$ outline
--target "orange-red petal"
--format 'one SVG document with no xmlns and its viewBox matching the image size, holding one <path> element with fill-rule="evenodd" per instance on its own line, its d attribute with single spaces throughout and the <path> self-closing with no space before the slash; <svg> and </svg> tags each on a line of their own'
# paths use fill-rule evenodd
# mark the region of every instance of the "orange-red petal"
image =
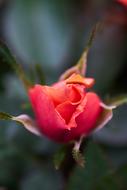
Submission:
<svg viewBox="0 0 127 190">
<path fill-rule="evenodd" d="M 74 74 L 66 80 L 66 84 L 81 84 L 85 86 L 87 88 L 91 88 L 94 84 L 95 80 L 92 78 L 85 78 L 78 74 Z"/>
</svg>

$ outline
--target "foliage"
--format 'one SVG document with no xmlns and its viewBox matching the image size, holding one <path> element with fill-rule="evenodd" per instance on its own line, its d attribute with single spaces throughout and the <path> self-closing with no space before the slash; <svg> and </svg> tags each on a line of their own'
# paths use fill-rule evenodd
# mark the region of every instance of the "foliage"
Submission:
<svg viewBox="0 0 127 190">
<path fill-rule="evenodd" d="M 75 1 L 60 1 L 56 0 L 52 3 L 48 1 L 19 0 L 11 2 L 5 13 L 4 27 L 0 21 L 1 27 L 0 32 L 4 31 L 0 37 L 3 42 L 6 38 L 6 43 L 10 46 L 16 56 L 18 61 L 22 61 L 26 72 L 29 68 L 30 74 L 34 78 L 32 71 L 36 66 L 37 80 L 44 84 L 44 78 L 49 83 L 53 83 L 60 73 L 66 68 L 68 68 L 77 61 L 87 41 L 89 32 L 97 20 L 103 19 L 103 24 L 102 29 L 98 34 L 95 39 L 88 58 L 88 75 L 96 78 L 96 84 L 95 91 L 99 92 L 104 100 L 106 95 L 120 95 L 127 93 L 127 68 L 126 63 L 127 57 L 126 53 L 127 49 L 126 30 L 127 25 L 126 20 L 127 14 L 121 6 L 115 3 L 111 5 L 111 1 L 84 1 L 79 1 L 79 4 Z M 18 124 L 10 121 L 0 121 L 0 188 L 12 190 L 38 190 L 42 189 L 47 190 L 53 189 L 58 190 L 64 189 L 71 190 L 75 190 L 79 189 L 84 190 L 105 190 L 109 189 L 114 190 L 124 190 L 127 186 L 127 152 L 126 148 L 127 144 L 126 137 L 127 132 L 126 127 L 127 120 L 126 116 L 127 110 L 127 106 L 123 105 L 114 112 L 114 118 L 106 128 L 94 134 L 94 141 L 90 139 L 80 148 L 85 158 L 85 167 L 81 168 L 71 161 L 71 150 L 70 153 L 70 162 L 68 166 L 65 166 L 63 160 L 68 159 L 65 152 L 56 144 L 43 137 L 36 137 L 28 132 Z M 29 101 L 27 96 L 20 82 L 10 67 L 15 61 L 9 51 L 10 57 L 3 55 L 3 49 L 0 49 L 0 62 L 1 66 L 0 73 L 0 110 L 14 115 L 18 115 L 24 113 L 32 115 L 30 107 L 23 105 Z M 60 167 L 57 171 L 53 165 L 53 155 L 55 155 L 55 161 L 57 168 Z M 126 97 L 118 100 L 126 102 Z M 118 15 L 121 20 L 117 19 Z M 105 9 L 108 5 L 109 9 Z"/>
</svg>

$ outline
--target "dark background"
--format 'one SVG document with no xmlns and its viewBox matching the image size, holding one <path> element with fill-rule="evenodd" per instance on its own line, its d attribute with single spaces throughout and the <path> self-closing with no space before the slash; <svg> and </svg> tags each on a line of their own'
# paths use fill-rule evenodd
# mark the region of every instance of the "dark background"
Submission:
<svg viewBox="0 0 127 190">
<path fill-rule="evenodd" d="M 102 25 L 96 36 L 88 57 L 88 61 L 87 76 L 96 78 L 96 83 L 94 89 L 103 99 L 108 97 L 127 93 L 127 7 L 115 1 L 107 0 L 52 0 L 9 0 L 0 0 L 0 39 L 6 43 L 16 57 L 19 63 L 23 65 L 29 77 L 38 82 L 38 77 L 35 77 L 35 65 L 40 63 L 47 85 L 55 82 L 63 71 L 76 63 L 82 53 L 88 38 L 90 31 L 96 22 L 101 21 Z M 65 180 L 61 170 L 55 170 L 52 159 L 54 153 L 59 149 L 60 145 L 54 143 L 44 137 L 40 138 L 33 135 L 20 126 L 12 122 L 0 122 L 0 190 L 61 190 L 65 189 L 70 190 L 125 190 L 127 189 L 127 106 L 123 105 L 114 111 L 114 117 L 110 123 L 104 128 L 91 137 L 84 152 L 86 160 L 86 166 L 83 170 L 77 166 L 74 167 L 68 180 Z M 23 113 L 33 114 L 28 104 L 28 99 L 24 89 L 20 81 L 8 63 L 0 59 L 0 111 L 4 111 L 16 115 Z"/>
</svg>

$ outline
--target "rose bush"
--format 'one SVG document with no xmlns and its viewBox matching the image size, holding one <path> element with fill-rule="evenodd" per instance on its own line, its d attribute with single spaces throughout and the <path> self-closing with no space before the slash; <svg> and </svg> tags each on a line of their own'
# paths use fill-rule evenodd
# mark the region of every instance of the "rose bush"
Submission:
<svg viewBox="0 0 127 190">
<path fill-rule="evenodd" d="M 103 109 L 101 106 L 101 101 L 99 97 L 95 93 L 91 92 L 87 92 L 87 88 L 91 88 L 94 83 L 94 79 L 90 78 L 85 78 L 77 74 L 73 74 L 72 76 L 65 80 L 56 83 L 51 86 L 43 86 L 38 84 L 33 87 L 29 89 L 29 97 L 34 111 L 37 124 L 39 131 L 51 139 L 61 143 L 65 143 L 74 140 L 78 139 L 79 137 L 83 135 L 87 136 L 92 130 L 96 128 L 96 123 Z"/>
</svg>

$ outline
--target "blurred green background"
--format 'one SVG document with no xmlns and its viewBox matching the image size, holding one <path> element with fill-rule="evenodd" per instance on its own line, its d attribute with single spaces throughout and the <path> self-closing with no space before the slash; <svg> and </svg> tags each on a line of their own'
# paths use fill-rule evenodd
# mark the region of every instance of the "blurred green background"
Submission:
<svg viewBox="0 0 127 190">
<path fill-rule="evenodd" d="M 6 43 L 16 57 L 19 63 L 23 65 L 29 77 L 39 82 L 38 77 L 35 77 L 35 65 L 40 64 L 47 84 L 54 83 L 63 71 L 76 63 L 82 53 L 88 38 L 90 31 L 96 22 L 101 21 L 102 25 L 96 36 L 88 57 L 88 61 L 87 76 L 96 78 L 96 84 L 94 89 L 103 99 L 108 96 L 127 93 L 127 8 L 115 1 L 107 0 L 47 0 L 0 0 L 0 39 Z M 114 117 L 110 123 L 103 129 L 93 135 L 90 139 L 84 152 L 86 160 L 86 167 L 83 169 L 76 166 L 72 170 L 68 180 L 63 174 L 62 170 L 55 170 L 52 159 L 55 152 L 59 149 L 60 145 L 52 142 L 45 137 L 40 138 L 33 135 L 20 126 L 12 122 L 0 122 L 0 190 L 88 190 L 127 190 L 127 107 L 125 104 L 114 111 Z M 8 112 L 17 115 L 23 113 L 27 113 L 32 115 L 32 110 L 27 107 L 28 99 L 24 89 L 14 72 L 7 62 L 0 58 L 0 111 Z"/>
</svg>

